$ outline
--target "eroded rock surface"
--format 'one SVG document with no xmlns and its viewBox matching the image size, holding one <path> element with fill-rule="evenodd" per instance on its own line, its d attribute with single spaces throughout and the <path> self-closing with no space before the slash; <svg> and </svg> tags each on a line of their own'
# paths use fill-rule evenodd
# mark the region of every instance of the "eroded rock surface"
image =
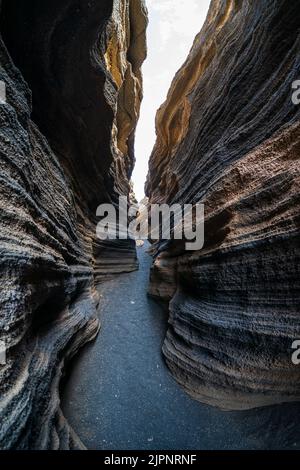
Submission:
<svg viewBox="0 0 300 470">
<path fill-rule="evenodd" d="M 84 343 L 93 339 L 100 328 L 96 313 L 98 301 L 95 285 L 105 275 L 137 269 L 135 246 L 129 242 L 102 243 L 96 239 L 96 207 L 103 202 L 118 203 L 118 195 L 130 195 L 131 188 L 129 182 L 134 161 L 133 144 L 142 93 L 141 65 L 145 57 L 146 8 L 142 0 L 111 0 L 78 2 L 74 0 L 45 1 L 25 0 L 2 0 L 1 17 L 0 79 L 7 85 L 7 104 L 0 104 L 1 206 L 1 249 L 0 339 L 6 346 L 6 364 L 0 366 L 0 448 L 5 449 L 56 449 L 81 448 L 82 444 L 67 424 L 60 409 L 59 384 L 65 363 Z"/>
<path fill-rule="evenodd" d="M 300 338 L 299 285 L 299 190 L 300 108 L 292 103 L 292 82 L 299 79 L 300 61 L 300 10 L 297 2 L 284 0 L 213 0 L 204 27 L 196 38 L 187 60 L 174 79 L 166 101 L 157 113 L 157 140 L 150 162 L 147 191 L 151 203 L 205 203 L 205 245 L 203 251 L 187 252 L 179 242 L 157 243 L 151 277 L 150 294 L 169 303 L 170 323 L 163 350 L 167 363 L 178 382 L 196 399 L 226 409 L 244 409 L 300 399 L 300 369 L 292 363 L 292 342 Z"/>
</svg>

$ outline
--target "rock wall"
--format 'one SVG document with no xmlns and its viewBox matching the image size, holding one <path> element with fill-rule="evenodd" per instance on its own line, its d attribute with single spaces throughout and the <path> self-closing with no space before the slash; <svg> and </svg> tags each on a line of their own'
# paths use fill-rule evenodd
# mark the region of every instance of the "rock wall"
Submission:
<svg viewBox="0 0 300 470">
<path fill-rule="evenodd" d="M 292 103 L 292 82 L 300 78 L 300 12 L 298 2 L 287 0 L 213 0 L 205 24 L 196 39 L 187 60 L 174 79 L 166 101 L 157 113 L 157 141 L 151 157 L 146 191 L 151 203 L 205 203 L 205 247 L 199 252 L 186 252 L 179 242 L 160 242 L 153 246 L 154 262 L 151 274 L 150 294 L 169 303 L 169 327 L 163 348 L 167 363 L 177 381 L 197 400 L 226 409 L 245 409 L 300 399 L 300 368 L 292 364 L 292 342 L 300 338 L 299 205 L 300 108 Z"/>
<path fill-rule="evenodd" d="M 134 161 L 133 142 L 142 94 L 141 65 L 146 55 L 145 34 L 147 15 L 143 0 L 93 0 L 82 2 L 71 0 L 1 0 L 0 80 L 6 83 L 7 103 L 0 105 L 1 207 L 0 219 L 1 243 L 0 339 L 6 347 L 6 363 L 0 366 L 0 449 L 57 449 L 82 448 L 81 444 L 66 422 L 60 409 L 59 385 L 65 363 L 85 343 L 93 339 L 98 330 L 96 283 L 105 275 L 137 269 L 137 262 L 134 244 L 126 241 L 119 243 L 96 241 L 96 207 L 103 202 L 117 203 L 119 195 L 130 195 L 131 189 L 129 182 Z"/>
</svg>

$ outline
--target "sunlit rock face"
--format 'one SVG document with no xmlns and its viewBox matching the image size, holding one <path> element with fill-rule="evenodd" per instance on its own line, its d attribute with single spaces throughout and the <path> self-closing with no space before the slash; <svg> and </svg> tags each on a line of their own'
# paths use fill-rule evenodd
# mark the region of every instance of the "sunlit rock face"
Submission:
<svg viewBox="0 0 300 470">
<path fill-rule="evenodd" d="M 203 202 L 205 206 L 205 247 L 199 252 L 186 252 L 178 242 L 157 244 L 151 277 L 150 294 L 169 303 L 169 327 L 163 348 L 167 363 L 177 381 L 197 400 L 226 409 L 244 409 L 300 399 L 300 368 L 292 363 L 292 342 L 300 338 L 299 205 L 300 107 L 292 103 L 292 82 L 300 78 L 300 10 L 297 2 L 282 0 L 213 0 L 205 25 L 196 39 L 187 60 L 174 79 L 166 101 L 157 113 L 157 141 L 150 160 L 147 190 L 150 202 L 185 203 Z"/>
<path fill-rule="evenodd" d="M 0 340 L 6 345 L 6 364 L 0 365 L 0 449 L 58 449 L 81 448 L 81 444 L 66 422 L 60 409 L 59 384 L 65 363 L 86 342 L 94 338 L 98 331 L 96 283 L 106 275 L 137 269 L 135 246 L 129 242 L 102 243 L 96 240 L 96 207 L 103 202 L 117 202 L 119 195 L 131 195 L 129 181 L 134 161 L 133 148 L 134 132 L 142 96 L 141 65 L 145 57 L 146 10 L 142 0 L 77 2 L 73 0 L 6 0 L 1 5 L 1 26 L 0 79 L 6 83 L 7 103 L 0 105 L 1 190 L 0 203 L 1 245 Z"/>
</svg>

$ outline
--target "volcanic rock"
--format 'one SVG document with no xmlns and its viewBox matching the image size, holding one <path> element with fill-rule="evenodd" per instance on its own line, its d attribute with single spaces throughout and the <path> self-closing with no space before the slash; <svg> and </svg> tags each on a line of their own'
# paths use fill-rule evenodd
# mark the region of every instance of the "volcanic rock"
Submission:
<svg viewBox="0 0 300 470">
<path fill-rule="evenodd" d="M 82 444 L 68 425 L 60 409 L 59 385 L 66 361 L 97 334 L 99 327 L 96 284 L 108 275 L 137 269 L 135 242 L 101 242 L 96 239 L 96 210 L 99 204 L 110 202 L 117 205 L 119 195 L 131 196 L 130 179 L 134 161 L 133 145 L 142 94 L 141 66 L 146 54 L 145 37 L 147 15 L 143 0 L 91 0 L 83 2 L 72 0 L 6 0 L 1 2 L 0 80 L 6 84 L 7 102 L 0 105 L 1 203 L 1 249 L 0 338 L 6 349 L 6 363 L 0 366 L 0 448 L 5 449 L 55 449 L 82 448 Z"/>
<path fill-rule="evenodd" d="M 187 60 L 174 79 L 166 101 L 156 114 L 157 141 L 151 157 L 146 189 L 151 203 L 205 203 L 205 247 L 199 251 L 185 251 L 184 245 L 175 240 L 168 242 L 161 240 L 153 246 L 154 259 L 149 293 L 169 304 L 169 326 L 163 348 L 167 363 L 175 378 L 191 396 L 200 401 L 226 409 L 246 409 L 300 399 L 300 368 L 292 363 L 292 342 L 300 338 L 300 321 L 299 302 L 300 284 L 299 203 L 300 107 L 292 103 L 293 82 L 299 79 L 300 61 L 300 12 L 298 2 L 283 0 L 213 0 L 205 24 L 195 40 Z"/>
</svg>

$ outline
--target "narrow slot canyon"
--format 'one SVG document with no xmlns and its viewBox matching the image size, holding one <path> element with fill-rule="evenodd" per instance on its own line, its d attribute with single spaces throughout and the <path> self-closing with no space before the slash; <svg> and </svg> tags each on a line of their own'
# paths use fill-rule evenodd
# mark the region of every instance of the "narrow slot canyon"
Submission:
<svg viewBox="0 0 300 470">
<path fill-rule="evenodd" d="M 0 307 L 0 348 L 5 347 L 5 360 L 0 356 L 0 449 L 37 450 L 193 450 L 243 450 L 300 449 L 300 366 L 293 361 L 293 344 L 300 342 L 299 200 L 300 104 L 293 103 L 294 84 L 300 80 L 300 10 L 295 0 L 211 0 L 205 22 L 199 20 L 196 37 L 154 118 L 143 76 L 143 64 L 147 64 L 147 45 L 154 35 L 150 19 L 167 11 L 161 2 L 160 9 L 153 9 L 154 0 L 146 0 L 0 0 L 0 81 L 6 91 L 0 101 L 1 208 L 0 219 L 1 280 Z M 204 247 L 189 252 L 184 239 L 175 238 L 176 224 L 172 218 L 170 239 L 160 236 L 137 242 L 132 238 L 99 237 L 99 207 L 112 207 L 121 220 L 120 197 L 125 198 L 127 209 L 143 198 L 150 224 L 152 205 L 204 205 Z M 170 74 L 156 69 L 156 80 L 167 81 Z M 149 123 L 155 119 L 156 136 L 152 146 Z M 155 42 L 150 54 L 162 52 Z M 150 88 L 152 75 L 144 77 Z M 120 221 L 115 233 L 123 233 Z M 129 212 L 125 225 L 133 222 Z M 140 184 L 145 178 L 145 196 Z M 145 91 L 145 109 L 141 108 Z"/>
</svg>

